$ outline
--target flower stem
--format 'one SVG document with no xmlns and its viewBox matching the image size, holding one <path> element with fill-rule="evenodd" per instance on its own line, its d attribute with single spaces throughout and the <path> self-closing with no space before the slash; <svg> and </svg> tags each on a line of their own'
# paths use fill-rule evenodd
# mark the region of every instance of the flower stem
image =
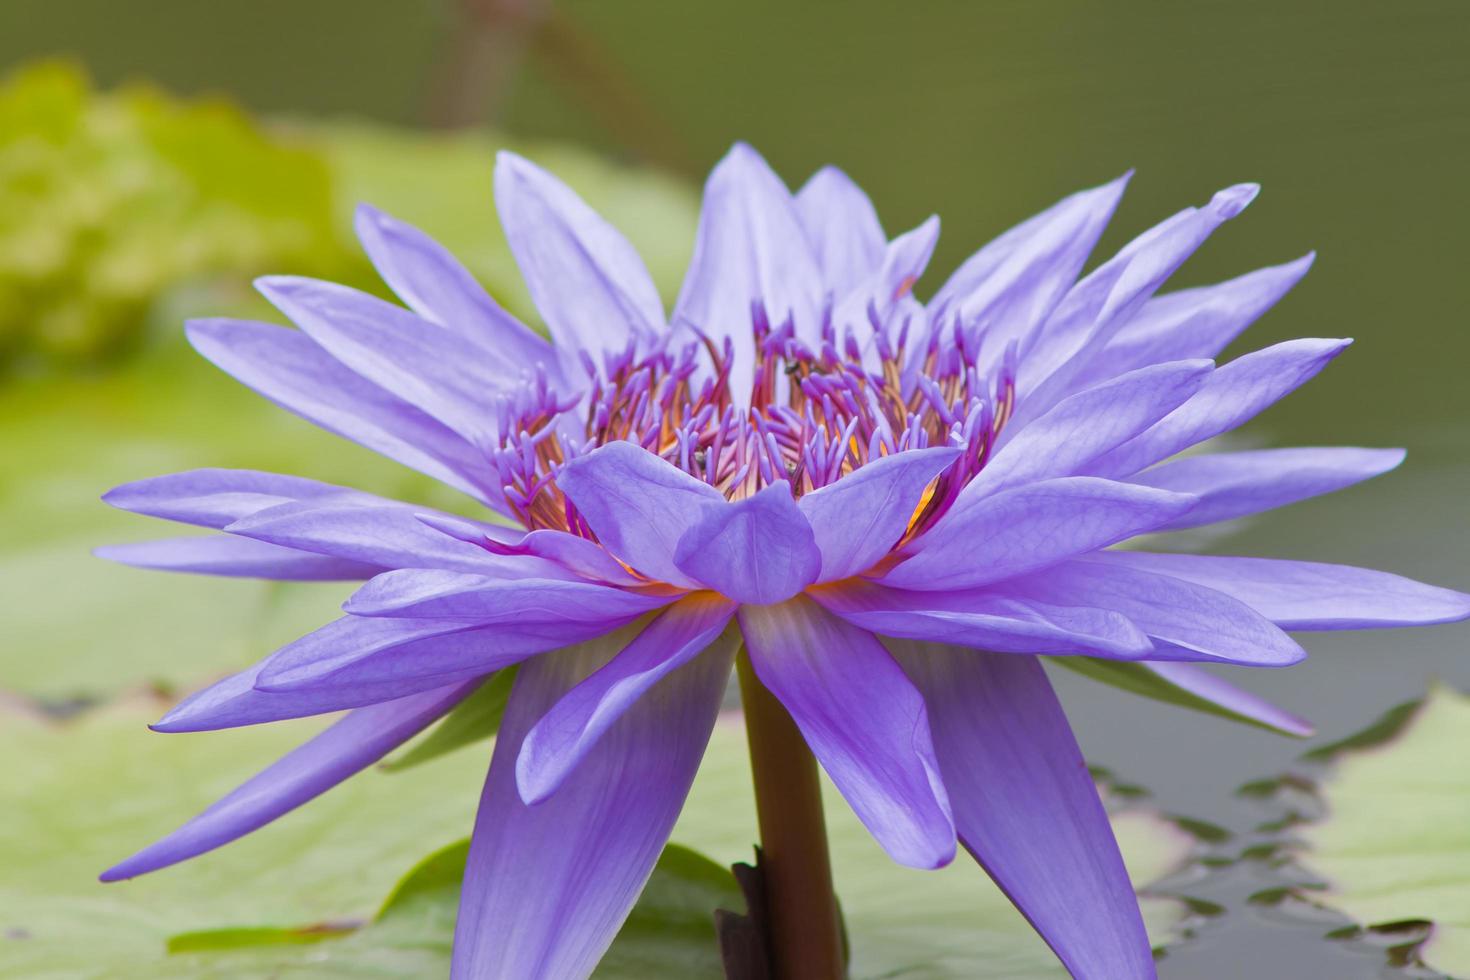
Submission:
<svg viewBox="0 0 1470 980">
<path fill-rule="evenodd" d="M 845 973 L 840 917 L 833 885 L 817 764 L 789 713 L 755 675 L 747 654 L 741 651 L 737 663 L 752 768 L 762 853 L 760 864 L 764 884 L 769 930 L 769 941 L 775 980 L 841 980 Z"/>
</svg>

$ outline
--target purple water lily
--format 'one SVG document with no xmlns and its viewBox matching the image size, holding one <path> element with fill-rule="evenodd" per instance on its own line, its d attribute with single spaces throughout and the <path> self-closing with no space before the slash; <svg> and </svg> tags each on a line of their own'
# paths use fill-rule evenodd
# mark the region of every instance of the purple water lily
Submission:
<svg viewBox="0 0 1470 980">
<path fill-rule="evenodd" d="M 1071 196 L 984 246 L 923 305 L 911 293 L 937 241 L 937 218 L 888 241 L 866 196 L 838 170 L 822 169 L 794 196 L 751 148 L 737 145 L 708 178 L 692 265 L 670 318 L 632 246 L 562 183 L 523 159 L 503 153 L 494 174 L 500 216 L 551 342 L 505 312 L 445 250 L 407 224 L 363 207 L 357 229 L 375 265 L 407 309 L 331 283 L 267 277 L 259 288 L 299 329 L 232 320 L 192 321 L 188 337 L 206 358 L 284 408 L 460 490 L 503 519 L 473 520 L 310 480 L 253 471 L 199 470 L 121 486 L 105 497 L 115 507 L 225 532 L 102 550 L 115 561 L 167 570 L 288 580 L 365 580 L 335 621 L 180 703 L 154 728 L 188 733 L 352 709 L 336 723 L 173 833 L 102 875 L 125 879 L 185 860 L 249 833 L 364 769 L 447 713 L 495 671 L 519 664 L 474 829 L 455 941 L 455 977 L 580 978 L 594 970 L 649 876 L 697 770 L 737 656 L 751 691 L 772 695 L 848 803 L 896 862 L 938 868 L 963 844 L 1077 977 L 1153 977 L 1150 946 L 1109 822 L 1037 654 L 1088 659 L 1235 717 L 1300 735 L 1307 724 L 1193 665 L 1289 666 L 1305 655 L 1287 632 L 1444 623 L 1470 616 L 1470 597 L 1377 571 L 1314 563 L 1117 550 L 1132 537 L 1234 519 L 1347 486 L 1395 467 L 1399 450 L 1313 448 L 1189 454 L 1184 451 L 1237 427 L 1318 373 L 1349 341 L 1292 340 L 1216 365 L 1212 359 L 1305 274 L 1311 256 L 1204 288 L 1154 294 L 1194 249 L 1257 194 L 1240 184 L 1164 220 L 1079 279 L 1127 178 Z"/>
</svg>

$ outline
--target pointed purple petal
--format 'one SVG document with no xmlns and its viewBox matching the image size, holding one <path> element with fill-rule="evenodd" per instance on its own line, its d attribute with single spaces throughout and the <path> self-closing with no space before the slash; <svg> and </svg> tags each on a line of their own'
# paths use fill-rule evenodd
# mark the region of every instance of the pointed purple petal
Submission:
<svg viewBox="0 0 1470 980">
<path fill-rule="evenodd" d="M 873 334 L 872 316 L 875 312 L 880 323 L 889 323 L 900 303 L 911 298 L 913 286 L 923 274 L 934 251 L 940 231 L 940 222 L 938 216 L 932 216 L 919 226 L 895 238 L 886 248 L 880 265 L 854 289 L 846 293 L 836 293 L 837 304 L 833 321 L 839 329 L 850 329 L 865 349 L 865 353 L 872 361 L 869 367 L 877 369 L 876 352 L 869 340 Z"/>
<path fill-rule="evenodd" d="M 731 664 L 738 637 L 730 637 L 723 650 L 703 652 L 720 637 L 735 611 L 734 603 L 709 593 L 696 593 L 671 606 L 607 663 L 569 691 L 531 728 L 521 747 L 516 769 L 518 786 L 522 799 L 532 806 L 550 797 L 594 748 L 604 733 L 645 693 L 669 673 L 698 655 L 716 656 Z"/>
<path fill-rule="evenodd" d="M 208 535 L 165 539 L 100 547 L 93 552 L 97 557 L 131 566 L 164 571 L 289 581 L 357 581 L 371 578 L 384 571 L 384 567 L 323 555 L 307 553 L 262 542 L 222 535 Z"/>
<path fill-rule="evenodd" d="M 822 559 L 819 583 L 858 575 L 883 557 L 904 536 L 929 484 L 953 463 L 960 451 L 946 446 L 891 454 L 865 465 L 835 483 L 803 495 L 797 503 L 809 523 Z"/>
<path fill-rule="evenodd" d="M 699 657 L 668 675 L 617 719 L 553 797 L 531 808 L 522 802 L 516 787 L 515 763 L 528 730 L 575 685 L 606 661 L 613 648 L 596 651 L 566 652 L 539 658 L 520 669 L 497 740 L 469 852 L 454 944 L 452 977 L 468 980 L 495 976 L 523 980 L 579 980 L 590 975 L 635 903 L 671 831 L 692 782 L 716 718 L 730 669 L 729 657 Z"/>
<path fill-rule="evenodd" d="M 1016 487 L 953 510 L 913 544 L 914 554 L 881 578 L 889 586 L 925 590 L 969 589 L 1024 574 L 1084 553 L 1100 549 L 1172 521 L 1196 503 L 1194 497 L 1087 477 L 1070 477 Z"/>
<path fill-rule="evenodd" d="M 1144 570 L 1188 581 L 1235 597 L 1284 629 L 1308 631 L 1382 628 L 1449 623 L 1470 618 L 1470 595 L 1421 583 L 1390 573 L 1341 565 L 1247 557 L 1111 552 L 1096 557 L 1116 567 Z"/>
<path fill-rule="evenodd" d="M 592 623 L 632 618 L 670 603 L 676 595 L 639 593 L 594 583 L 543 579 L 504 579 L 431 569 L 400 569 L 384 573 L 362 587 L 342 605 L 345 612 L 356 616 L 461 620 L 482 625 L 577 622 Z"/>
<path fill-rule="evenodd" d="M 252 470 L 204 468 L 145 479 L 121 485 L 103 494 L 103 501 L 121 510 L 174 521 L 218 529 L 258 511 L 296 501 L 328 501 L 384 504 L 390 501 L 360 491 L 304 478 Z"/>
<path fill-rule="evenodd" d="M 824 281 L 835 296 L 842 296 L 856 286 L 881 265 L 887 240 L 876 212 L 869 198 L 853 180 L 835 167 L 827 166 L 817 171 L 795 195 L 795 207 Z"/>
<path fill-rule="evenodd" d="M 1210 702 L 1230 713 L 1250 719 L 1270 728 L 1300 737 L 1310 737 L 1315 730 L 1311 723 L 1272 704 L 1254 693 L 1238 688 L 1221 678 L 1194 665 L 1177 662 L 1152 662 L 1138 665 L 1174 686 L 1194 696 Z"/>
<path fill-rule="evenodd" d="M 955 839 L 948 798 L 936 764 L 924 702 L 892 657 L 872 635 L 830 615 L 805 596 L 774 606 L 742 606 L 737 614 L 756 676 L 788 710 L 812 751 L 863 823 L 896 862 L 919 868 L 938 868 L 954 858 Z"/>
<path fill-rule="evenodd" d="M 1346 447 L 1286 448 L 1235 453 L 1188 456 L 1160 465 L 1133 478 L 1136 484 L 1197 495 L 1201 504 L 1162 529 L 1167 530 L 1201 526 L 1265 511 L 1338 490 L 1377 476 L 1399 466 L 1405 455 L 1402 449 L 1366 449 Z"/>
<path fill-rule="evenodd" d="M 956 825 L 961 842 L 1032 924 L 1074 977 L 1101 980 L 1142 980 L 1156 975 L 1138 904 L 1101 801 L 1066 719 L 1038 660 L 930 644 L 896 642 L 893 650 L 928 704 L 940 765 L 952 795 Z"/>
<path fill-rule="evenodd" d="M 240 786 L 174 832 L 100 875 L 104 882 L 135 877 L 205 853 L 254 831 L 323 793 L 372 764 L 436 720 L 475 689 L 477 681 L 436 689 L 356 710 Z"/>
<path fill-rule="evenodd" d="M 680 539 L 673 558 L 679 569 L 703 584 L 741 603 L 767 604 L 784 601 L 815 581 L 821 568 L 822 557 L 809 524 L 792 497 L 789 485 L 782 481 L 765 488 L 750 497 L 709 510 Z"/>
</svg>

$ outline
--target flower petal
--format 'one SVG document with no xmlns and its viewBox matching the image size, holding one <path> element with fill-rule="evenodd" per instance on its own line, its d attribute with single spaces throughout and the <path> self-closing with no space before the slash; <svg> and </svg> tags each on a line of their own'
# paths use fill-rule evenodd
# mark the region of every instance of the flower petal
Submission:
<svg viewBox="0 0 1470 980">
<path fill-rule="evenodd" d="M 343 610 L 356 616 L 464 620 L 483 625 L 578 622 L 592 623 L 632 618 L 672 602 L 675 595 L 638 593 L 594 583 L 545 579 L 505 579 L 431 569 L 401 569 L 383 573 L 363 586 L 344 603 Z"/>
<path fill-rule="evenodd" d="M 696 656 L 714 656 L 732 665 L 739 636 L 731 636 L 717 649 L 706 651 L 721 635 L 736 610 L 732 602 L 709 593 L 697 593 L 679 601 L 654 619 L 642 632 L 606 664 L 570 690 L 531 728 L 522 744 L 516 767 L 518 789 L 524 802 L 534 806 L 552 795 L 625 711 L 660 680 Z"/>
<path fill-rule="evenodd" d="M 321 794 L 373 764 L 433 722 L 473 691 L 478 681 L 444 687 L 352 711 L 348 715 L 255 776 L 172 833 L 100 875 L 103 882 L 135 877 L 202 854 L 251 833 Z"/>
<path fill-rule="evenodd" d="M 621 352 L 632 337 L 650 340 L 665 330 L 663 304 L 641 257 L 625 237 L 556 177 L 515 154 L 503 150 L 497 156 L 494 183 L 496 203 L 510 247 L 533 298 L 556 343 L 570 376 L 582 374 L 578 353 Z"/>
<path fill-rule="evenodd" d="M 1401 463 L 1405 455 L 1402 449 L 1366 449 L 1346 447 L 1288 448 L 1234 453 L 1187 456 L 1162 464 L 1135 477 L 1133 483 L 1199 496 L 1201 504 L 1160 530 L 1195 527 L 1262 512 L 1323 494 L 1333 492 L 1390 471 Z"/>
<path fill-rule="evenodd" d="M 878 268 L 883 260 L 887 240 L 876 212 L 869 198 L 853 180 L 835 167 L 827 166 L 817 171 L 795 195 L 795 207 L 824 281 L 834 296 L 840 297 L 855 288 Z"/>
<path fill-rule="evenodd" d="M 924 702 L 892 657 L 873 636 L 829 614 L 804 596 L 775 606 L 741 606 L 738 615 L 751 663 L 761 682 L 783 703 L 816 757 L 863 823 L 896 862 L 919 868 L 941 867 L 954 857 L 954 827 L 931 741 Z"/>
<path fill-rule="evenodd" d="M 1008 653 L 1090 654 L 1135 659 L 1152 655 L 1154 646 L 1147 636 L 1123 616 L 1110 610 L 1077 605 L 1058 605 L 986 592 L 924 592 L 894 589 L 858 579 L 811 591 L 811 597 L 830 612 L 859 627 L 879 635 L 950 643 Z"/>
<path fill-rule="evenodd" d="M 1245 557 L 1111 552 L 1095 557 L 1111 566 L 1149 571 L 1214 589 L 1240 600 L 1283 629 L 1309 631 L 1362 629 L 1441 624 L 1470 618 L 1470 595 L 1426 584 L 1386 572 L 1332 564 Z"/>
<path fill-rule="evenodd" d="M 262 542 L 224 535 L 207 535 L 165 539 L 100 547 L 93 552 L 97 557 L 127 565 L 155 570 L 287 581 L 355 581 L 369 579 L 385 570 L 379 566 L 323 555 L 307 553 Z"/>
<path fill-rule="evenodd" d="M 1270 667 L 1288 666 L 1305 658 L 1305 651 L 1279 628 L 1244 603 L 1220 591 L 1092 556 L 1055 565 L 1041 573 L 1010 580 L 1000 587 L 1005 593 L 1059 604 L 1072 603 L 1110 609 L 1125 616 L 1156 641 L 1152 660 L 1202 660 Z"/>
<path fill-rule="evenodd" d="M 1348 340 L 1298 339 L 1246 354 L 1216 369 L 1202 388 L 1188 402 L 1141 434 L 1096 461 L 1087 471 L 1093 476 L 1127 477 L 1188 447 L 1231 430 L 1250 419 L 1316 375 L 1352 342 Z"/>
<path fill-rule="evenodd" d="M 839 331 L 850 329 L 863 348 L 871 369 L 880 370 L 876 350 L 869 341 L 873 334 L 873 318 L 886 325 L 892 320 L 895 311 L 904 300 L 911 300 L 913 286 L 923 274 L 934 251 L 941 230 L 938 216 L 932 216 L 919 226 L 899 236 L 887 245 L 879 266 L 856 287 L 845 294 L 836 293 L 837 303 L 833 320 Z"/>
<path fill-rule="evenodd" d="M 1174 520 L 1195 504 L 1194 497 L 1087 477 L 1069 477 L 1012 488 L 950 511 L 912 546 L 915 553 L 881 578 L 885 584 L 903 589 L 940 590 L 971 588 L 996 582 L 1039 569 L 1083 553 L 1101 549 Z"/>
<path fill-rule="evenodd" d="M 448 250 L 419 229 L 364 204 L 358 206 L 354 222 L 358 236 L 379 274 L 401 300 L 420 316 L 477 344 L 506 368 L 517 371 L 540 364 L 553 371 L 558 367 L 555 353 L 550 344 L 498 305 L 480 284 Z"/>
<path fill-rule="evenodd" d="M 884 556 L 904 536 L 929 484 L 955 461 L 960 451 L 947 446 L 891 454 L 865 465 L 834 483 L 803 495 L 796 503 L 809 524 L 817 547 L 821 553 L 821 571 L 817 581 L 825 582 L 860 574 Z"/>
<path fill-rule="evenodd" d="M 296 501 L 348 501 L 366 504 L 386 504 L 390 501 L 360 491 L 304 478 L 259 471 L 238 469 L 204 468 L 145 479 L 121 485 L 103 494 L 103 501 L 121 510 L 173 521 L 218 529 L 258 511 Z"/>
<path fill-rule="evenodd" d="M 674 323 L 688 323 L 720 346 L 728 339 L 734 346 L 729 388 L 737 405 L 749 403 L 754 367 L 754 341 L 751 328 L 753 303 L 762 305 L 774 325 L 792 317 L 798 337 L 815 347 L 819 342 L 822 277 L 788 189 L 753 148 L 739 142 L 713 170 L 706 184 L 693 256 L 675 308 Z"/>
<path fill-rule="evenodd" d="M 681 536 L 697 523 L 708 507 L 725 505 L 722 493 L 642 448 L 626 442 L 614 442 L 567 462 L 556 476 L 557 487 L 567 496 L 606 549 L 649 578 L 687 587 L 696 584 L 674 564 L 674 552 Z"/>
<path fill-rule="evenodd" d="M 941 768 L 952 795 L 956 825 L 961 842 L 1030 922 L 1074 977 L 1113 980 L 1138 980 L 1156 975 L 1138 904 L 1106 814 L 1070 727 L 1038 661 L 932 644 L 894 642 L 891 647 L 927 703 Z"/>
<path fill-rule="evenodd" d="M 221 319 L 190 321 L 186 327 L 189 340 L 199 353 L 236 379 L 282 407 L 327 430 L 439 480 L 495 507 L 500 501 L 499 478 L 482 453 L 474 449 L 461 435 L 407 402 L 373 384 L 336 360 L 304 333 L 270 324 Z"/>
<path fill-rule="evenodd" d="M 505 977 L 520 980 L 579 980 L 590 975 L 636 901 L 675 823 L 714 725 L 729 673 L 729 659 L 699 657 L 668 675 L 616 720 L 553 797 L 531 808 L 517 792 L 515 767 L 527 731 L 577 683 L 607 660 L 614 647 L 595 651 L 570 651 L 538 658 L 520 669 L 497 740 L 471 843 L 454 942 L 452 975 L 457 978 Z"/>
<path fill-rule="evenodd" d="M 792 497 L 789 485 L 782 481 L 766 487 L 750 497 L 709 510 L 679 540 L 674 556 L 675 564 L 687 575 L 728 597 L 742 603 L 769 604 L 784 601 L 816 581 L 823 561 L 810 525 Z"/>
</svg>

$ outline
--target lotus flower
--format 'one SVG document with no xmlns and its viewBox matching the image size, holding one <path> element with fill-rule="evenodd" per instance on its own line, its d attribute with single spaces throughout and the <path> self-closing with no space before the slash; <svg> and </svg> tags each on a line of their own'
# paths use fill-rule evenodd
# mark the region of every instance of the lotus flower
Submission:
<svg viewBox="0 0 1470 980">
<path fill-rule="evenodd" d="M 1243 183 L 1163 220 L 1083 277 L 1081 270 L 1123 192 L 1127 177 L 1069 197 L 978 250 L 923 304 L 912 293 L 937 241 L 937 218 L 888 241 L 866 196 L 838 170 L 822 169 L 794 196 L 752 148 L 737 145 L 709 176 L 691 265 L 670 317 L 632 245 L 556 178 L 508 152 L 496 163 L 495 197 L 510 244 L 551 340 L 513 318 L 441 247 L 415 228 L 364 206 L 356 224 L 367 253 L 406 308 L 327 282 L 272 276 L 258 287 L 299 329 L 235 320 L 191 321 L 187 335 L 203 356 L 283 408 L 462 491 L 484 508 L 478 521 L 291 475 L 205 469 L 128 484 L 105 495 L 115 507 L 224 532 L 103 549 L 104 557 L 153 569 L 286 580 L 364 580 L 335 621 L 180 703 L 154 729 L 195 732 L 352 709 L 334 724 L 167 837 L 106 872 L 103 880 L 125 879 L 190 858 L 249 833 L 364 769 L 447 713 L 495 672 L 519 664 L 473 832 L 452 962 L 457 978 L 563 978 L 589 975 L 633 905 L 672 829 L 705 748 L 738 654 L 784 709 L 840 793 L 895 862 L 923 869 L 946 865 L 963 844 L 1077 977 L 1153 977 L 1150 943 L 1099 797 L 1037 655 L 1274 728 L 1303 734 L 1306 723 L 1196 667 L 1202 663 L 1284 667 L 1305 656 L 1288 632 L 1440 623 L 1470 616 L 1470 597 L 1377 571 L 1304 562 L 1120 550 L 1131 538 L 1238 518 L 1344 487 L 1395 467 L 1401 451 L 1347 447 L 1189 453 L 1248 420 L 1321 371 L 1349 341 L 1305 338 L 1215 363 L 1213 358 L 1305 275 L 1311 256 L 1211 286 L 1155 295 L 1177 266 L 1258 192 Z"/>
</svg>

